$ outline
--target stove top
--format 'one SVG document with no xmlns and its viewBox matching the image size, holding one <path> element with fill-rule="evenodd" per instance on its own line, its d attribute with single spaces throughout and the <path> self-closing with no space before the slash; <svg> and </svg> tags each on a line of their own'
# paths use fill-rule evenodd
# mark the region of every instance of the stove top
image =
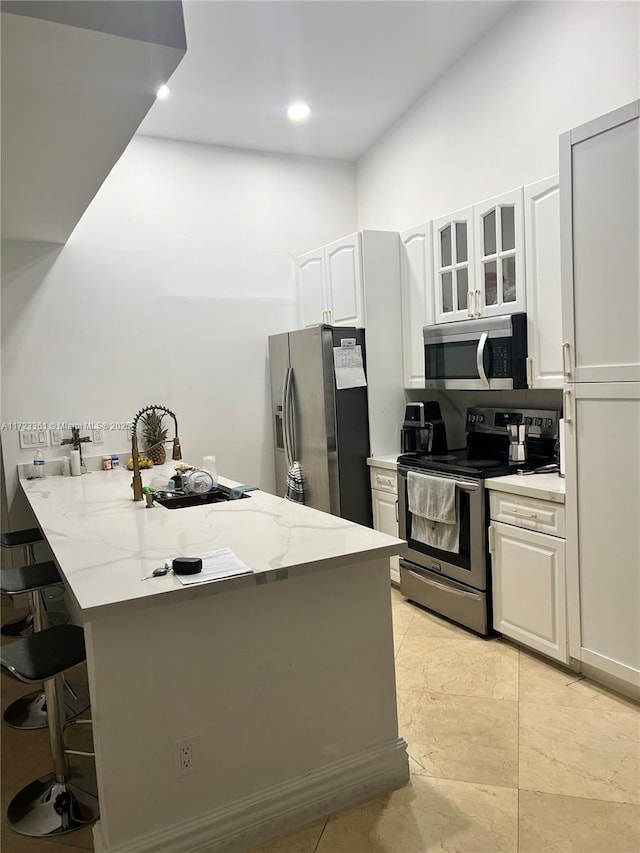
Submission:
<svg viewBox="0 0 640 853">
<path fill-rule="evenodd" d="M 416 453 L 409 453 L 401 455 L 398 459 L 398 464 L 421 469 L 427 471 L 455 474 L 481 479 L 492 476 L 500 476 L 504 474 L 515 473 L 517 468 L 526 467 L 519 463 L 510 465 L 506 459 L 490 459 L 476 458 L 466 450 L 460 450 L 441 455 L 431 455 Z"/>
</svg>

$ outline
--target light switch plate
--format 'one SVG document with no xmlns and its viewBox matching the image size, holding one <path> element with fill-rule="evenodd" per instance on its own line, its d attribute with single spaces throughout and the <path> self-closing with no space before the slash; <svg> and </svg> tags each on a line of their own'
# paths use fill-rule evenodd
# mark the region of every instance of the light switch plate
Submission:
<svg viewBox="0 0 640 853">
<path fill-rule="evenodd" d="M 50 442 L 52 446 L 57 446 L 61 445 L 62 439 L 62 429 L 50 429 Z"/>
<path fill-rule="evenodd" d="M 47 447 L 49 442 L 48 441 L 46 430 L 21 430 L 19 433 L 19 437 L 20 447 L 23 449 L 30 449 L 36 447 Z"/>
</svg>

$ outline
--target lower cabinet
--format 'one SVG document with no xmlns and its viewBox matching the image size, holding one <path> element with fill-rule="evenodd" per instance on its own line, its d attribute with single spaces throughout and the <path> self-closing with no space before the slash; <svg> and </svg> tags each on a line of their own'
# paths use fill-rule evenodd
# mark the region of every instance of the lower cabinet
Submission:
<svg viewBox="0 0 640 853">
<path fill-rule="evenodd" d="M 371 467 L 373 525 L 374 529 L 392 536 L 398 537 L 398 520 L 397 487 L 395 471 L 387 469 Z M 399 557 L 395 556 L 390 559 L 390 573 L 391 581 L 400 584 L 399 565 Z"/>
<path fill-rule="evenodd" d="M 534 500 L 518 496 L 516 506 L 511 511 L 513 519 L 511 524 L 493 520 L 496 516 L 504 516 L 506 506 L 513 502 L 513 496 L 491 492 L 491 525 L 489 531 L 489 544 L 492 557 L 493 599 L 493 627 L 499 632 L 536 651 L 563 663 L 569 663 L 567 628 L 565 555 L 565 538 L 534 530 L 536 525 L 547 526 L 549 517 L 564 510 L 563 506 L 551 502 Z"/>
</svg>

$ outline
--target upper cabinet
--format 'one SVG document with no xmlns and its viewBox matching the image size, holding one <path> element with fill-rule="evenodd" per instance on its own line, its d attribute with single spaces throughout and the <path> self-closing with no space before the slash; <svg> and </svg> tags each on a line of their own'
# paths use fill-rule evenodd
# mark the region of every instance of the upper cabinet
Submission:
<svg viewBox="0 0 640 853">
<path fill-rule="evenodd" d="M 557 175 L 524 187 L 525 252 L 527 321 L 528 343 L 527 380 L 530 388 L 561 388 L 563 383 L 562 342 L 562 314 L 561 281 L 559 184 Z"/>
<path fill-rule="evenodd" d="M 295 261 L 296 282 L 298 295 L 299 322 L 304 328 L 323 323 L 340 326 L 364 326 L 361 234 L 355 233 L 326 246 L 298 257 Z"/>
<path fill-rule="evenodd" d="M 473 209 L 474 227 L 475 262 L 474 317 L 515 313 L 525 311 L 524 237 L 522 187 L 476 205 Z"/>
<path fill-rule="evenodd" d="M 425 383 L 423 336 L 423 327 L 433 323 L 432 272 L 432 227 L 431 222 L 401 233 L 401 292 L 403 339 L 403 371 L 405 388 L 424 389 Z"/>
<path fill-rule="evenodd" d="M 186 43 L 181 2 L 159 3 L 58 3 L 2 2 L 2 239 L 64 243 L 154 103 L 157 87 L 168 80 L 185 53 Z"/>
<path fill-rule="evenodd" d="M 567 179 L 562 185 L 561 196 L 563 256 L 562 263 L 563 322 L 566 382 L 640 381 L 640 302 L 638 236 L 640 229 L 638 197 L 639 165 L 639 102 L 635 101 L 607 115 L 562 135 L 560 139 L 560 170 Z"/>
<path fill-rule="evenodd" d="M 435 323 L 452 322 L 477 316 L 474 301 L 475 287 L 473 213 L 473 208 L 468 208 L 433 221 L 434 248 L 434 271 Z"/>
</svg>

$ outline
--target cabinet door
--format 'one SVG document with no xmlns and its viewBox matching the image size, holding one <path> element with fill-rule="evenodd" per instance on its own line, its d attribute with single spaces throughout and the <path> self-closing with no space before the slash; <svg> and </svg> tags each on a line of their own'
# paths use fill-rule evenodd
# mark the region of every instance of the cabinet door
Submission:
<svg viewBox="0 0 640 853">
<path fill-rule="evenodd" d="M 299 322 L 303 329 L 326 321 L 326 311 L 327 307 L 325 293 L 324 260 L 324 250 L 320 249 L 302 255 L 295 260 L 295 270 L 298 302 Z"/>
<path fill-rule="evenodd" d="M 372 499 L 373 523 L 374 529 L 392 536 L 398 537 L 397 496 L 391 493 L 382 491 L 376 489 L 372 489 Z M 390 559 L 390 572 L 391 580 L 399 584 L 400 580 L 399 571 L 399 557 L 395 556 Z"/>
<path fill-rule="evenodd" d="M 525 254 L 528 349 L 527 375 L 529 388 L 561 388 L 564 381 L 562 359 L 562 304 L 560 270 L 560 214 L 558 177 L 554 176 L 524 187 Z"/>
<path fill-rule="evenodd" d="M 332 325 L 343 326 L 364 326 L 362 268 L 360 234 L 356 233 L 335 242 L 325 247 L 325 272 L 327 295 L 327 307 L 330 311 L 328 320 Z"/>
<path fill-rule="evenodd" d="M 401 233 L 402 249 L 401 298 L 402 308 L 403 370 L 405 388 L 425 389 L 425 378 L 423 328 L 433 323 L 433 308 L 431 222 Z"/>
<path fill-rule="evenodd" d="M 570 649 L 572 656 L 635 687 L 640 688 L 640 476 L 640 383 L 622 382 L 618 383 L 584 383 L 567 388 L 565 392 L 565 433 L 568 585 L 569 601 Z"/>
<path fill-rule="evenodd" d="M 559 661 L 568 663 L 565 575 L 565 540 L 493 521 L 490 531 L 493 566 L 493 594 L 494 628 L 506 636 Z"/>
<path fill-rule="evenodd" d="M 473 209 L 468 208 L 433 221 L 434 289 L 435 323 L 456 321 L 476 316 L 473 290 L 474 286 L 474 254 Z"/>
<path fill-rule="evenodd" d="M 485 316 L 507 314 L 524 311 L 526 305 L 525 292 L 524 244 L 522 187 L 474 205 L 474 243 L 476 251 L 475 264 L 475 316 Z"/>
<path fill-rule="evenodd" d="M 640 297 L 639 260 L 639 102 L 637 101 L 563 135 L 560 140 L 560 169 L 562 238 L 563 329 L 565 342 L 569 345 L 567 370 L 571 372 L 567 382 L 640 381 Z"/>
</svg>

